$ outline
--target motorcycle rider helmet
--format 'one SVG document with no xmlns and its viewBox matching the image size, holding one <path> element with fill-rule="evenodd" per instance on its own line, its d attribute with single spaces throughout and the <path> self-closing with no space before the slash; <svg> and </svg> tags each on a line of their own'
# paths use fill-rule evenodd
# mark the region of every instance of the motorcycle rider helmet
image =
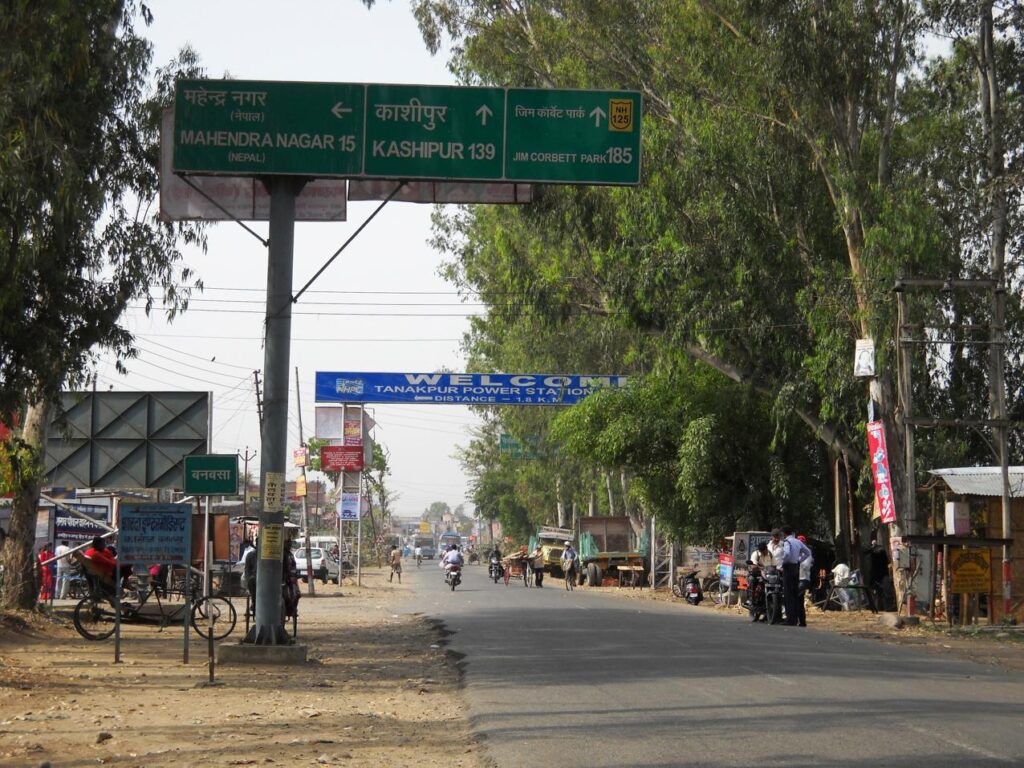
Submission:
<svg viewBox="0 0 1024 768">
<path fill-rule="evenodd" d="M 571 542 L 569 541 L 565 541 L 564 544 L 564 546 L 568 547 L 571 546 Z"/>
</svg>

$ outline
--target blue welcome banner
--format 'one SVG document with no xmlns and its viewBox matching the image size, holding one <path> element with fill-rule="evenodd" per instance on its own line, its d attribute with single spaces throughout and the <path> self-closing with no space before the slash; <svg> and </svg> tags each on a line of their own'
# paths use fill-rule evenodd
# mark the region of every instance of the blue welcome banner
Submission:
<svg viewBox="0 0 1024 768">
<path fill-rule="evenodd" d="M 626 376 L 540 374 L 327 372 L 318 372 L 316 376 L 315 400 L 319 403 L 426 403 L 477 405 L 573 405 L 600 388 L 622 388 L 627 382 Z"/>
</svg>

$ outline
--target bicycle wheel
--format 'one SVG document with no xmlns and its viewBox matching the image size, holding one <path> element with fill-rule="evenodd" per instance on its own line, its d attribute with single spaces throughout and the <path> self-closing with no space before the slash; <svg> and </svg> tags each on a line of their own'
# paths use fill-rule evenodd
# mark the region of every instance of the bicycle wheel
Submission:
<svg viewBox="0 0 1024 768">
<path fill-rule="evenodd" d="M 76 629 L 85 639 L 92 641 L 99 641 L 107 639 L 114 633 L 117 614 L 116 606 L 111 598 L 105 596 L 94 598 L 90 596 L 82 599 L 76 606 L 73 616 L 73 622 Z"/>
<path fill-rule="evenodd" d="M 569 569 L 565 574 L 565 579 L 566 589 L 570 591 L 574 589 L 575 584 L 574 583 L 574 569 Z"/>
<path fill-rule="evenodd" d="M 210 618 L 212 615 L 212 635 L 214 640 L 221 640 L 228 636 L 234 629 L 237 619 L 236 610 L 230 601 L 221 597 L 213 597 L 209 598 L 202 598 L 193 605 L 191 616 L 191 623 L 196 632 L 202 637 L 208 639 L 210 635 Z"/>
</svg>

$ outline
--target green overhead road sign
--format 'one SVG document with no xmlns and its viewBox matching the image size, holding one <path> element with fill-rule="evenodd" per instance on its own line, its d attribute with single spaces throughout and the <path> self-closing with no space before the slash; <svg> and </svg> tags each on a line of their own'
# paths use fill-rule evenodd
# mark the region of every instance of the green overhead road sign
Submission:
<svg viewBox="0 0 1024 768">
<path fill-rule="evenodd" d="M 494 180 L 502 178 L 504 115 L 504 90 L 497 88 L 487 88 L 399 85 L 367 85 L 366 148 L 363 175 L 371 177 L 398 178 L 421 178 Z"/>
<path fill-rule="evenodd" d="M 184 475 L 183 490 L 188 495 L 232 495 L 238 493 L 238 456 L 234 454 L 215 454 L 211 455 L 193 455 L 184 457 Z"/>
<path fill-rule="evenodd" d="M 306 83 L 219 80 L 181 80 L 176 87 L 173 170 L 177 173 L 244 175 L 297 175 L 324 177 L 612 184 L 639 184 L 641 100 L 638 92 L 486 88 L 446 86 Z"/>
<path fill-rule="evenodd" d="M 175 172 L 244 175 L 276 174 L 339 177 L 360 175 L 362 166 L 363 111 L 365 100 L 364 85 L 265 81 L 261 82 L 226 80 L 180 80 L 176 87 L 173 168 Z"/>
<path fill-rule="evenodd" d="M 637 184 L 639 180 L 640 156 L 640 94 L 632 92 L 523 89 L 508 89 L 507 108 L 506 178 L 519 181 L 612 184 Z"/>
</svg>

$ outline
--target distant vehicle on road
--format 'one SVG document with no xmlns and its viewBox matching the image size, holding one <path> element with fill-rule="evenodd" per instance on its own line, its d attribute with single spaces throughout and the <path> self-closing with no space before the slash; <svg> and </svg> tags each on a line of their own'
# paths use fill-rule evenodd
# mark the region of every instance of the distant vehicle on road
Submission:
<svg viewBox="0 0 1024 768">
<path fill-rule="evenodd" d="M 414 548 L 419 546 L 422 558 L 431 560 L 436 557 L 436 546 L 433 536 L 420 534 L 414 537 Z"/>
<path fill-rule="evenodd" d="M 306 550 L 302 548 L 294 552 L 298 576 L 304 581 L 308 580 L 309 573 L 325 583 L 330 580 L 336 584 L 340 584 L 341 570 L 341 564 L 327 552 L 320 548 L 311 548 L 310 553 L 310 560 L 306 561 Z"/>
</svg>

